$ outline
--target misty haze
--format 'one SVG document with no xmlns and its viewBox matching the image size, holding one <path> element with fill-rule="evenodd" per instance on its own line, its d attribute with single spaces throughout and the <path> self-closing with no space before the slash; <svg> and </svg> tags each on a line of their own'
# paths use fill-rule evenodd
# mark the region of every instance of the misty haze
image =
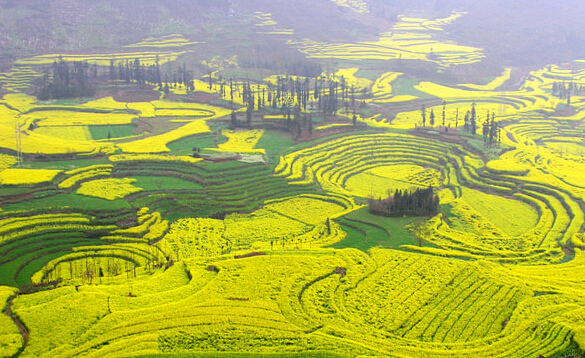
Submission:
<svg viewBox="0 0 585 358">
<path fill-rule="evenodd" d="M 585 6 L 581 1 L 429 0 L 47 0 L 0 0 L 0 357 L 281 358 L 554 358 L 585 357 L 585 121 Z"/>
</svg>

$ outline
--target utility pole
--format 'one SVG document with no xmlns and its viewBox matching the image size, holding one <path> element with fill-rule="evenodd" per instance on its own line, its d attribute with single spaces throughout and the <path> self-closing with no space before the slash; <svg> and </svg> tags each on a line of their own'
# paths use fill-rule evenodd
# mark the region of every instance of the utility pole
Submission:
<svg viewBox="0 0 585 358">
<path fill-rule="evenodd" d="M 19 124 L 15 124 L 15 132 L 16 148 L 17 164 L 18 166 L 22 165 L 23 161 L 22 153 L 21 134 Z"/>
</svg>

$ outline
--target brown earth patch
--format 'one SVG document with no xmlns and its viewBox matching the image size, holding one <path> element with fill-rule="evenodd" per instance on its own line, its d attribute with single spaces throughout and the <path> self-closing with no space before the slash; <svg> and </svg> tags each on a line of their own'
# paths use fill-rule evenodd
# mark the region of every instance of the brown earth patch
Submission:
<svg viewBox="0 0 585 358">
<path fill-rule="evenodd" d="M 105 87 L 96 91 L 95 98 L 113 97 L 117 102 L 149 102 L 160 98 L 160 92 L 156 91 L 154 86 L 148 85 L 128 84 L 120 82 L 99 82 L 98 85 L 105 85 Z"/>
<path fill-rule="evenodd" d="M 554 114 L 554 115 L 560 117 L 569 117 L 574 116 L 577 112 L 575 107 L 571 106 L 564 106 L 564 108 L 559 110 L 557 109 Z"/>
<path fill-rule="evenodd" d="M 265 255 L 265 252 L 251 252 L 241 255 L 235 255 L 234 258 L 237 259 L 247 258 L 256 256 L 260 256 Z"/>
<path fill-rule="evenodd" d="M 160 98 L 160 93 L 154 90 L 154 87 L 148 86 L 137 87 L 120 89 L 115 90 L 112 96 L 116 101 L 121 102 L 149 102 Z"/>
<path fill-rule="evenodd" d="M 178 95 L 170 93 L 164 97 L 168 99 L 174 101 L 197 103 L 213 104 L 217 100 L 221 97 L 216 94 L 201 92 L 195 92 L 185 95 Z"/>
</svg>

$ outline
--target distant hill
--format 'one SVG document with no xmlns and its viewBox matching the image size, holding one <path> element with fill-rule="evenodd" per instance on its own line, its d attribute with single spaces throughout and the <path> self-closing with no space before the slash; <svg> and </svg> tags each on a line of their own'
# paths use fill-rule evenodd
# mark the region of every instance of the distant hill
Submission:
<svg viewBox="0 0 585 358">
<path fill-rule="evenodd" d="M 545 0 L 515 1 L 503 0 L 470 0 L 461 5 L 462 9 L 470 13 L 450 26 L 451 35 L 464 43 L 483 47 L 496 60 L 505 65 L 544 65 L 552 63 L 564 62 L 580 58 L 585 58 L 585 28 L 582 23 L 585 16 L 585 6 L 581 0 L 569 0 L 558 2 L 553 2 Z"/>
<path fill-rule="evenodd" d="M 523 65 L 541 65 L 585 57 L 585 30 L 580 19 L 585 18 L 585 8 L 576 0 L 552 3 L 544 0 L 526 1 L 484 0 L 366 0 L 362 2 L 369 13 L 363 14 L 328 0 L 311 1 L 307 0 L 175 0 L 171 1 L 149 0 L 106 0 L 97 2 L 88 0 L 54 0 L 46 2 L 31 0 L 0 0 L 0 68 L 14 60 L 33 54 L 118 49 L 125 45 L 138 42 L 147 37 L 181 33 L 193 40 L 213 39 L 227 45 L 231 43 L 240 48 L 245 41 L 247 48 L 260 45 L 268 40 L 244 30 L 256 12 L 267 14 L 283 29 L 294 29 L 294 39 L 310 38 L 315 41 L 334 42 L 364 41 L 376 38 L 380 32 L 389 30 L 397 15 L 444 16 L 455 10 L 469 13 L 447 28 L 448 36 L 463 44 L 484 48 L 492 60 L 506 66 Z M 226 30 L 226 23 L 242 30 L 234 32 L 231 27 Z"/>
</svg>

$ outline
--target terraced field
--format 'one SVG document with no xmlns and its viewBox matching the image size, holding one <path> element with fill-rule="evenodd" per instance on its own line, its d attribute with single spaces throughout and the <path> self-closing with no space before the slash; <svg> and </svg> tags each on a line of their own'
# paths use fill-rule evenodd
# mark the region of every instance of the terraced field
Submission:
<svg viewBox="0 0 585 358">
<path fill-rule="evenodd" d="M 116 53 L 88 54 L 73 55 L 51 54 L 41 55 L 23 59 L 17 61 L 16 64 L 30 66 L 49 65 L 61 58 L 62 58 L 66 61 L 84 61 L 101 66 L 109 66 L 110 60 L 119 61 L 132 61 L 137 58 L 139 58 L 141 63 L 150 65 L 155 64 L 157 57 L 160 63 L 174 61 L 181 55 L 185 53 L 185 51 L 168 51 L 164 52 L 152 51 L 136 51 L 138 52 Z M 136 46 L 139 47 L 149 47 L 147 46 Z"/>
<path fill-rule="evenodd" d="M 345 64 L 316 78 L 260 72 L 254 80 L 233 74 L 243 70 L 236 57 L 213 54 L 200 65 L 214 71 L 194 80 L 195 92 L 174 86 L 168 92 L 153 85 L 123 84 L 130 91 L 155 93 L 155 99 L 120 100 L 117 84 L 106 83 L 96 98 L 39 102 L 29 89 L 39 65 L 56 58 L 45 54 L 23 59 L 0 79 L 7 93 L 0 101 L 0 357 L 430 357 L 549 357 L 582 356 L 585 349 L 585 280 L 580 273 L 585 267 L 585 141 L 585 96 L 576 89 L 585 84 L 585 71 L 580 62 L 531 71 L 513 91 L 514 67 L 481 83 L 418 80 L 409 73 L 371 67 L 381 59 L 422 60 L 441 72 L 483 60 L 483 50 L 449 42 L 443 28 L 465 14 L 457 13 L 437 21 L 404 16 L 377 42 L 342 44 L 292 40 L 288 43 L 314 59 L 342 59 Z M 153 36 L 126 46 L 137 53 L 64 56 L 106 66 L 107 56 L 143 56 L 144 61 L 172 62 L 195 44 L 186 34 Z M 371 214 L 367 201 L 430 186 L 439 199 L 438 215 L 386 217 Z M 248 15 L 255 32 L 296 32 L 280 29 L 272 14 L 258 11 Z M 359 17 L 370 12 L 363 1 L 334 1 Z M 478 128 L 473 134 L 462 121 L 474 102 Z M 571 81 L 575 89 L 570 101 L 552 89 Z M 488 117 L 500 132 L 491 140 L 481 130 Z M 422 122 L 422 108 L 436 117 L 433 125 Z M 334 99 L 341 102 L 325 109 Z"/>
<path fill-rule="evenodd" d="M 484 56 L 481 49 L 457 44 L 451 41 L 445 42 L 438 39 L 437 35 L 443 31 L 443 27 L 464 14 L 454 13 L 447 18 L 430 20 L 431 19 L 400 17 L 390 32 L 382 34 L 377 42 L 365 42 L 349 44 L 335 43 L 321 43 L 306 39 L 299 41 L 290 40 L 289 43 L 311 58 L 341 59 L 345 61 L 378 60 L 398 59 L 426 61 L 437 64 L 441 71 L 451 66 L 479 62 Z"/>
</svg>

